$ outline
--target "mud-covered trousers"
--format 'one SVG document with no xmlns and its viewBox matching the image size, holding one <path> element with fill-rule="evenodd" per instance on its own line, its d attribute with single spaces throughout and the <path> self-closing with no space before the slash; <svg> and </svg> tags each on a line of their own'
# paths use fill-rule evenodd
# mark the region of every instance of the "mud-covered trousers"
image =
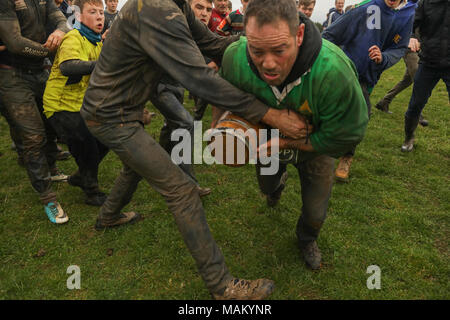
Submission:
<svg viewBox="0 0 450 320">
<path fill-rule="evenodd" d="M 315 157 L 301 161 L 294 166 L 298 169 L 301 187 L 302 212 L 298 220 L 296 231 L 298 241 L 300 246 L 317 239 L 321 228 L 326 218 L 328 203 L 331 193 L 333 182 L 333 172 L 335 159 L 325 155 L 319 155 Z M 261 165 L 256 166 L 257 179 L 259 184 L 260 190 L 266 195 L 272 194 L 279 188 L 281 178 L 288 165 L 280 163 L 278 172 L 274 175 L 261 175 Z"/>
<path fill-rule="evenodd" d="M 17 152 L 19 156 L 19 157 L 23 158 L 23 147 L 18 130 L 15 126 L 6 110 L 3 106 L 0 97 L 0 115 L 2 115 L 6 120 L 9 126 L 11 140 L 13 141 L 16 147 Z"/>
<path fill-rule="evenodd" d="M 104 124 L 91 126 L 88 121 L 88 126 L 92 134 L 101 142 L 108 147 L 118 155 L 123 164 L 123 168 L 110 193 L 100 210 L 99 219 L 106 222 L 115 221 L 120 213 L 122 208 L 130 202 L 139 182 L 143 178 L 159 193 L 163 196 L 173 216 L 184 241 L 193 257 L 197 265 L 200 274 L 210 292 L 215 293 L 223 290 L 227 282 L 231 280 L 223 255 L 212 236 L 206 220 L 204 210 L 196 186 L 180 168 L 172 162 L 169 155 L 144 129 L 142 123 L 134 122 L 122 124 Z"/>
<path fill-rule="evenodd" d="M 54 131 L 43 114 L 43 106 L 42 99 L 46 82 L 48 78 L 48 72 L 44 70 L 38 71 L 15 69 L 0 69 L 0 95 L 1 103 L 8 117 L 7 119 L 10 126 L 14 126 L 19 135 L 20 140 L 22 141 L 24 162 L 30 181 L 33 187 L 39 194 L 41 202 L 45 204 L 51 201 L 56 201 L 56 195 L 51 189 L 50 169 L 54 168 L 57 154 L 56 135 Z"/>
</svg>

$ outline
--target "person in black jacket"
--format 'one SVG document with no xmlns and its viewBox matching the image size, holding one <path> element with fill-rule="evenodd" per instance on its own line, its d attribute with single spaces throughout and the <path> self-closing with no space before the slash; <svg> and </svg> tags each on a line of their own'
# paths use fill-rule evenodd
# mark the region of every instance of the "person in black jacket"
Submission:
<svg viewBox="0 0 450 320">
<path fill-rule="evenodd" d="M 422 0 L 419 5 L 416 11 L 414 23 L 414 30 L 418 32 L 420 39 L 421 46 L 419 66 L 415 76 L 413 90 L 408 109 L 405 114 L 405 140 L 401 148 L 401 152 L 408 152 L 412 151 L 414 143 L 414 133 L 419 121 L 420 115 L 437 83 L 441 79 L 445 82 L 450 99 L 450 43 L 449 39 L 450 27 L 450 1 L 446 0 Z"/>
</svg>

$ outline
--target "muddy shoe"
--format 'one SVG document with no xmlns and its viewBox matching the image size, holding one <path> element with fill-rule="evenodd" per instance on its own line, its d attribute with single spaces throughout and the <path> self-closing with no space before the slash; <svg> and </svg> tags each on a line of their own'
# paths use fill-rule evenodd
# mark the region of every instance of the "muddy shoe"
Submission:
<svg viewBox="0 0 450 320">
<path fill-rule="evenodd" d="M 419 120 L 419 124 L 423 126 L 424 127 L 428 126 L 429 124 L 428 120 L 427 120 L 421 115 L 420 114 Z"/>
<path fill-rule="evenodd" d="M 413 150 L 414 146 L 414 142 L 415 140 L 413 136 L 412 138 L 408 139 L 407 137 L 401 147 L 401 152 L 411 152 Z"/>
<path fill-rule="evenodd" d="M 69 185 L 81 188 L 82 189 L 83 189 L 83 185 L 81 177 L 78 172 L 77 173 L 72 175 L 68 177 L 67 181 Z"/>
<path fill-rule="evenodd" d="M 274 193 L 267 195 L 266 194 L 267 204 L 270 207 L 275 207 L 278 203 L 281 197 L 282 191 L 284 190 L 288 176 L 288 175 L 287 171 L 285 171 L 282 176 L 280 181 L 280 185 L 276 191 Z"/>
<path fill-rule="evenodd" d="M 95 225 L 95 229 L 99 231 L 108 228 L 116 227 L 125 224 L 131 224 L 136 222 L 140 220 L 141 216 L 140 214 L 133 212 L 127 212 L 125 213 L 121 213 L 118 219 L 112 222 L 105 222 L 98 219 L 97 220 Z"/>
<path fill-rule="evenodd" d="M 201 197 L 203 197 L 210 194 L 211 193 L 211 189 L 206 187 L 203 188 L 203 187 L 198 186 L 198 190 L 200 198 Z"/>
<path fill-rule="evenodd" d="M 336 180 L 343 182 L 348 182 L 349 180 L 349 173 L 353 158 L 353 156 L 347 155 L 349 156 L 345 156 L 341 157 L 337 168 L 335 171 L 335 176 Z"/>
<path fill-rule="evenodd" d="M 62 173 L 57 167 L 53 167 L 55 168 L 50 169 L 51 179 L 51 181 L 56 182 L 65 182 L 70 177 Z"/>
<path fill-rule="evenodd" d="M 220 293 L 212 294 L 212 295 L 215 300 L 261 300 L 267 298 L 273 291 L 275 287 L 274 282 L 271 280 L 265 279 L 249 280 L 234 278 L 229 282 L 225 288 L 223 293 L 219 294 Z"/>
<path fill-rule="evenodd" d="M 314 270 L 316 270 L 320 269 L 321 265 L 321 253 L 317 245 L 316 241 L 311 241 L 304 245 L 299 245 L 301 251 L 304 259 L 308 267 L 309 267 Z"/>
</svg>

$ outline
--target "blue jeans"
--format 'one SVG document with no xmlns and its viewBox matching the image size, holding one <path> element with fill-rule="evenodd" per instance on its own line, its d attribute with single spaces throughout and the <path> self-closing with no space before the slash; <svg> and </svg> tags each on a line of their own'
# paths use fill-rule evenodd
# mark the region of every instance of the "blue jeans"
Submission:
<svg viewBox="0 0 450 320">
<path fill-rule="evenodd" d="M 419 64 L 418 70 L 415 75 L 412 95 L 409 104 L 408 108 L 405 114 L 405 117 L 413 119 L 418 119 L 421 113 L 439 80 L 442 79 L 446 85 L 449 96 L 449 102 L 450 100 L 450 68 L 444 69 L 431 68 L 426 66 L 425 64 Z"/>
</svg>

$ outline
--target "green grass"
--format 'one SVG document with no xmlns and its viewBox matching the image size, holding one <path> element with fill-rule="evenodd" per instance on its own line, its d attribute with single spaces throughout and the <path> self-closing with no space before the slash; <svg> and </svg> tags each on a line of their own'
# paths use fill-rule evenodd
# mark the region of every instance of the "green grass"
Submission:
<svg viewBox="0 0 450 320">
<path fill-rule="evenodd" d="M 295 226 L 301 209 L 300 186 L 295 168 L 289 166 L 290 179 L 278 207 L 270 210 L 258 189 L 253 166 L 234 168 L 216 165 L 197 165 L 195 169 L 201 185 L 211 187 L 214 192 L 203 200 L 209 225 L 233 275 L 250 279 L 265 277 L 276 281 L 276 290 L 270 299 L 450 299 L 449 226 L 450 200 L 450 179 L 449 104 L 444 84 L 440 81 L 423 113 L 431 125 L 417 130 L 417 148 L 410 154 L 399 152 L 403 137 L 403 116 L 408 104 L 411 88 L 401 93 L 391 105 L 392 116 L 374 110 L 365 139 L 359 147 L 353 164 L 350 184 L 335 184 L 329 205 L 328 216 L 318 241 L 323 257 L 323 268 L 317 273 L 306 268 L 296 247 Z M 0 159 L 0 299 L 210 299 L 209 294 L 197 272 L 194 261 L 187 250 L 163 198 L 142 181 L 128 208 L 142 213 L 145 219 L 135 225 L 99 232 L 92 229 L 99 209 L 84 205 L 82 191 L 62 183 L 53 186 L 70 219 L 68 224 L 57 226 L 48 221 L 24 170 L 16 164 L 17 155 L 12 151 L 6 122 L 0 118 L 0 149 L 4 154 Z M 122 165 L 115 154 L 110 153 L 100 167 L 100 182 L 103 189 L 109 191 Z M 404 64 L 400 63 L 385 73 L 372 95 L 373 104 L 403 76 Z M 368 290 L 366 268 L 377 264 L 381 269 L 381 290 Z M 81 290 L 68 290 L 66 270 L 72 264 L 81 268 Z M 157 139 L 163 118 L 159 115 L 147 131 Z M 70 173 L 77 168 L 73 160 L 58 163 L 63 172 Z M 210 124 L 210 108 L 205 117 L 204 130 Z M 192 102 L 185 98 L 187 106 L 192 111 Z"/>
</svg>

